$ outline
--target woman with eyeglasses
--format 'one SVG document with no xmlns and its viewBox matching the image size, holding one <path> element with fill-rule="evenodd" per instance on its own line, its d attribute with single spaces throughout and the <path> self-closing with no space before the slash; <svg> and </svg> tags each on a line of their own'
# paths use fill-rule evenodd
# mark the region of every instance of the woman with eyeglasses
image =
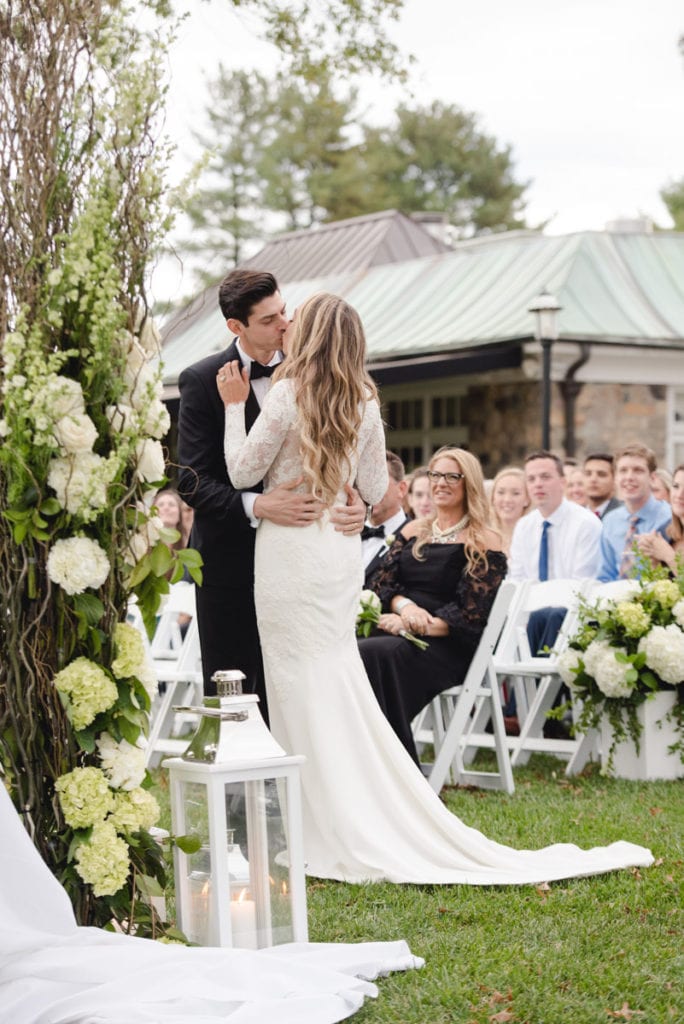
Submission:
<svg viewBox="0 0 684 1024">
<path fill-rule="evenodd" d="M 380 618 L 377 634 L 359 642 L 360 653 L 376 697 L 399 739 L 415 761 L 419 762 L 411 730 L 411 721 L 440 691 L 460 683 L 465 677 L 498 589 L 505 576 L 507 565 L 500 534 L 488 527 L 489 514 L 480 463 L 474 455 L 460 448 L 444 447 L 434 454 L 427 471 L 434 508 L 433 515 L 407 523 L 393 544 L 376 579 L 375 588 L 382 601 L 384 613 Z M 426 639 L 429 645 L 426 650 L 419 649 L 400 635 L 404 631 Z"/>
</svg>

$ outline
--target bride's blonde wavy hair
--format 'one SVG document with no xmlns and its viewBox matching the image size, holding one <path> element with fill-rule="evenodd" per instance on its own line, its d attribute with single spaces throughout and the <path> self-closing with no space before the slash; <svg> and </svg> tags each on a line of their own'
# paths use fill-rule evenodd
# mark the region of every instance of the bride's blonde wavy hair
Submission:
<svg viewBox="0 0 684 1024">
<path fill-rule="evenodd" d="M 463 475 L 463 512 L 469 514 L 469 522 L 465 530 L 464 546 L 467 563 L 467 574 L 477 579 L 488 570 L 487 547 L 487 539 L 489 512 L 484 486 L 483 472 L 479 460 L 471 453 L 458 447 L 444 446 L 434 453 L 428 465 L 428 470 L 432 470 L 437 460 L 447 458 L 457 462 Z M 413 551 L 414 556 L 420 561 L 424 547 L 432 541 L 432 527 L 437 518 L 437 513 L 419 522 L 419 528 Z"/>
<path fill-rule="evenodd" d="M 272 379 L 291 378 L 295 384 L 295 395 L 300 417 L 304 475 L 311 484 L 313 493 L 327 504 L 331 504 L 350 474 L 365 402 L 378 396 L 376 387 L 365 369 L 366 345 L 364 330 L 358 312 L 343 299 L 329 293 L 316 293 L 298 308 L 290 348 L 286 358 Z"/>
</svg>

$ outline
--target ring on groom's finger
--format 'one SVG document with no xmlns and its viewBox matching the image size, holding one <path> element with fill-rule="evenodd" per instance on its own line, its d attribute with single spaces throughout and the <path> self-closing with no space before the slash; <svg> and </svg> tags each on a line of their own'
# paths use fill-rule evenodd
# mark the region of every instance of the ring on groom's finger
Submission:
<svg viewBox="0 0 684 1024">
<path fill-rule="evenodd" d="M 225 374 L 219 374 L 218 380 L 222 382 L 225 381 Z"/>
</svg>

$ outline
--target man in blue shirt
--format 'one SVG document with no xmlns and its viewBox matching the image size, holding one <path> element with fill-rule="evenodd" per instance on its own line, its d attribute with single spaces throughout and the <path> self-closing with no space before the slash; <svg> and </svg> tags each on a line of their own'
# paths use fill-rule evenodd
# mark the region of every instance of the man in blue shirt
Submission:
<svg viewBox="0 0 684 1024">
<path fill-rule="evenodd" d="M 636 557 L 634 537 L 639 534 L 655 531 L 662 532 L 671 520 L 671 508 L 667 502 L 657 500 L 652 496 L 651 481 L 656 468 L 656 457 L 652 450 L 638 443 L 631 443 L 615 454 L 617 490 L 623 500 L 623 506 L 606 514 L 602 521 L 601 548 L 601 563 L 598 578 L 602 583 L 632 576 Z"/>
</svg>

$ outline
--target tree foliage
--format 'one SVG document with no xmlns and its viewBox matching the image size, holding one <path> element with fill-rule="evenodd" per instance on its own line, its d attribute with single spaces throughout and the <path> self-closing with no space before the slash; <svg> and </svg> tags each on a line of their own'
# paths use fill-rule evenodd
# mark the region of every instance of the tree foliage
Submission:
<svg viewBox="0 0 684 1024">
<path fill-rule="evenodd" d="M 457 107 L 436 101 L 425 107 L 399 106 L 391 123 L 380 127 L 364 123 L 358 115 L 358 93 L 352 88 L 343 93 L 334 87 L 331 76 L 323 73 L 313 82 L 282 75 L 273 80 L 245 71 L 229 73 L 223 67 L 211 88 L 211 104 L 208 110 L 209 130 L 196 136 L 211 156 L 204 180 L 186 209 L 194 229 L 191 243 L 181 244 L 188 253 L 202 253 L 208 267 L 215 256 L 229 250 L 235 263 L 240 261 L 246 241 L 264 237 L 266 225 L 278 214 L 281 229 L 293 230 L 392 208 L 408 213 L 430 211 L 441 213 L 459 236 L 524 227 L 524 193 L 527 185 L 515 179 L 511 150 L 480 130 L 476 116 Z"/>
<path fill-rule="evenodd" d="M 680 231 L 684 231 L 684 177 L 669 184 L 661 190 L 660 195 L 674 223 L 674 230 Z"/>
</svg>

